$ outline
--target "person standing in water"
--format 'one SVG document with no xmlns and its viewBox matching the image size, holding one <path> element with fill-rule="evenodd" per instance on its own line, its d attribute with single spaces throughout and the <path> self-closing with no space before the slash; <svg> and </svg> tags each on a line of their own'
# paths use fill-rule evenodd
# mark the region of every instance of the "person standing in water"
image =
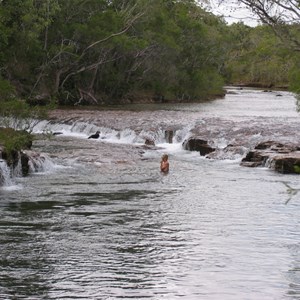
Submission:
<svg viewBox="0 0 300 300">
<path fill-rule="evenodd" d="M 168 156 L 167 154 L 164 154 L 161 159 L 160 168 L 161 172 L 166 173 L 170 172 L 169 171 L 169 167 Z"/>
</svg>

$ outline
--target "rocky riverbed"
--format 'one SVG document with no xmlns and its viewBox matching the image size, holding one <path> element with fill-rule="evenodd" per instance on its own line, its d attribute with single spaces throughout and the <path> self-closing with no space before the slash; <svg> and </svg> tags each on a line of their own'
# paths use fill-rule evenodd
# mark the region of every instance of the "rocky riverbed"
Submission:
<svg viewBox="0 0 300 300">
<path fill-rule="evenodd" d="M 117 139 L 129 129 L 136 137 L 136 141 L 153 147 L 165 143 L 181 143 L 184 150 L 197 151 L 202 155 L 210 159 L 240 159 L 241 165 L 247 167 L 268 167 L 283 173 L 299 173 L 300 164 L 299 157 L 300 142 L 299 123 L 299 116 L 295 109 L 291 111 L 280 109 L 281 103 L 291 101 L 293 95 L 287 92 L 282 97 L 278 97 L 278 92 L 271 92 L 265 93 L 260 90 L 260 94 L 254 94 L 251 107 L 244 107 L 245 111 L 240 111 L 241 104 L 237 102 L 239 94 L 235 93 L 227 96 L 233 100 L 228 103 L 221 99 L 213 101 L 217 111 L 206 110 L 211 105 L 207 103 L 197 105 L 189 104 L 183 104 L 157 107 L 144 105 L 142 110 L 134 106 L 125 109 L 97 110 L 56 110 L 51 112 L 50 123 L 70 126 L 71 130 L 89 133 L 99 130 L 103 140 L 107 138 L 105 131 L 114 129 Z M 126 155 L 122 160 L 132 160 L 137 159 L 125 151 Z M 130 153 L 135 153 L 136 146 L 132 146 Z M 140 148 L 137 152 L 139 155 L 144 151 Z M 122 147 L 118 144 L 115 148 Z M 272 100 L 273 104 L 267 102 Z"/>
</svg>

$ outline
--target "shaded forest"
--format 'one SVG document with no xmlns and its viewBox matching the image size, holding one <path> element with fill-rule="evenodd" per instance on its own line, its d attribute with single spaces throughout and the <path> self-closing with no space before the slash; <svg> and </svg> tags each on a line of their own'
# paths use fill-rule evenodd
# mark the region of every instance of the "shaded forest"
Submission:
<svg viewBox="0 0 300 300">
<path fill-rule="evenodd" d="M 267 87 L 291 88 L 295 91 L 299 91 L 299 52 L 292 50 L 268 25 L 252 28 L 241 23 L 234 24 L 229 26 L 221 17 L 217 17 L 200 7 L 197 1 L 189 0 L 176 1 L 172 0 L 110 0 L 1 0 L 0 5 L 0 100 L 25 99 L 32 104 L 43 104 L 54 102 L 60 105 L 104 104 L 163 101 L 200 101 L 222 95 L 224 84 L 240 84 Z"/>
</svg>

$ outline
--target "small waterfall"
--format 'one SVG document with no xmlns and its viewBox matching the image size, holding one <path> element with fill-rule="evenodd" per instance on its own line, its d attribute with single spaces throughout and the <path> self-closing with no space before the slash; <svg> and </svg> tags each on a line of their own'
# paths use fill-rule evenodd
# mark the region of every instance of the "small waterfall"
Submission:
<svg viewBox="0 0 300 300">
<path fill-rule="evenodd" d="M 177 136 L 175 137 L 176 130 L 170 129 L 159 128 L 141 129 L 139 128 L 135 130 L 131 128 L 126 128 L 117 130 L 112 128 L 98 126 L 80 121 L 76 122 L 71 125 L 69 124 L 55 123 L 43 121 L 36 125 L 34 131 L 35 133 L 54 134 L 54 135 L 58 133 L 68 136 L 72 136 L 80 138 L 85 138 L 98 131 L 100 132 L 99 140 L 115 143 L 134 144 L 143 144 L 147 140 L 152 140 L 155 144 L 160 143 L 167 143 L 180 142 L 176 139 L 182 140 Z"/>
<path fill-rule="evenodd" d="M 40 154 L 27 150 L 20 153 L 17 161 L 14 166 L 9 167 L 5 160 L 0 159 L 0 187 L 8 187 L 14 185 L 14 178 L 25 176 L 29 174 L 40 172 L 45 172 L 53 170 L 55 166 L 49 157 L 45 154 Z"/>
<path fill-rule="evenodd" d="M 173 143 L 174 131 L 175 130 L 167 129 L 169 130 L 165 130 L 165 139 L 167 143 L 171 144 Z"/>
<path fill-rule="evenodd" d="M 11 166 L 11 177 L 13 178 L 18 177 L 22 177 L 22 166 L 21 155 L 22 154 L 18 153 L 18 157 L 16 162 L 12 168 Z"/>
<path fill-rule="evenodd" d="M 8 186 L 12 185 L 11 174 L 10 168 L 8 166 L 5 160 L 0 160 L 0 186 Z"/>
<path fill-rule="evenodd" d="M 28 166 L 27 173 L 45 172 L 50 171 L 54 169 L 54 165 L 50 158 L 45 154 L 41 154 L 30 151 L 23 151 L 23 155 L 25 155 L 27 162 Z M 24 171 L 24 166 L 23 168 L 23 173 Z"/>
<path fill-rule="evenodd" d="M 239 137 L 226 135 L 225 131 L 218 130 L 211 135 L 210 127 L 202 120 L 182 126 L 180 125 L 167 125 L 163 124 L 146 128 L 142 128 L 133 124 L 128 128 L 117 129 L 105 127 L 97 126 L 91 123 L 85 122 L 81 119 L 71 124 L 42 121 L 35 128 L 36 133 L 50 133 L 54 134 L 58 132 L 66 136 L 71 136 L 85 139 L 99 130 L 101 136 L 95 141 L 102 142 L 129 144 L 142 144 L 161 147 L 165 148 L 167 152 L 174 152 L 183 150 L 182 144 L 191 137 L 195 135 L 195 139 L 202 139 L 208 142 L 208 144 L 217 150 L 207 156 L 210 158 L 235 160 L 241 158 L 247 151 L 250 145 L 245 145 L 233 142 Z M 41 161 L 37 162 L 33 160 L 31 163 L 33 170 L 41 171 Z M 262 137 L 258 133 L 249 138 L 251 145 Z"/>
</svg>

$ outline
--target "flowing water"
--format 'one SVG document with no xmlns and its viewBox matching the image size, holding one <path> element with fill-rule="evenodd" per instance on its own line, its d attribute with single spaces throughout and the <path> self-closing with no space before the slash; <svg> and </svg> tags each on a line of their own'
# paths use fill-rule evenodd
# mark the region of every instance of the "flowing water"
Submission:
<svg viewBox="0 0 300 300">
<path fill-rule="evenodd" d="M 34 142 L 34 150 L 48 154 L 52 161 L 43 171 L 24 178 L 15 177 L 0 190 L 0 299 L 205 299 L 300 299 L 300 175 L 283 175 L 266 168 L 246 168 L 239 165 L 244 150 L 224 158 L 222 151 L 227 144 L 240 143 L 242 149 L 250 148 L 259 141 L 270 140 L 299 142 L 300 117 L 296 110 L 296 101 L 292 94 L 243 89 L 234 89 L 225 98 L 202 104 L 174 104 L 148 105 L 97 111 L 61 111 L 49 122 L 41 122 L 36 128 L 36 132 L 58 132 L 62 134 L 47 139 L 44 134 Z M 216 159 L 201 158 L 198 153 L 183 150 L 181 144 L 192 132 L 205 138 L 220 150 Z M 166 176 L 159 172 L 160 157 L 164 153 L 169 153 L 171 171 Z M 167 143 L 164 133 L 169 127 L 175 130 L 172 144 Z M 156 147 L 144 147 L 144 137 L 155 139 Z M 101 130 L 101 135 L 98 141 L 86 138 L 97 130 Z"/>
</svg>

